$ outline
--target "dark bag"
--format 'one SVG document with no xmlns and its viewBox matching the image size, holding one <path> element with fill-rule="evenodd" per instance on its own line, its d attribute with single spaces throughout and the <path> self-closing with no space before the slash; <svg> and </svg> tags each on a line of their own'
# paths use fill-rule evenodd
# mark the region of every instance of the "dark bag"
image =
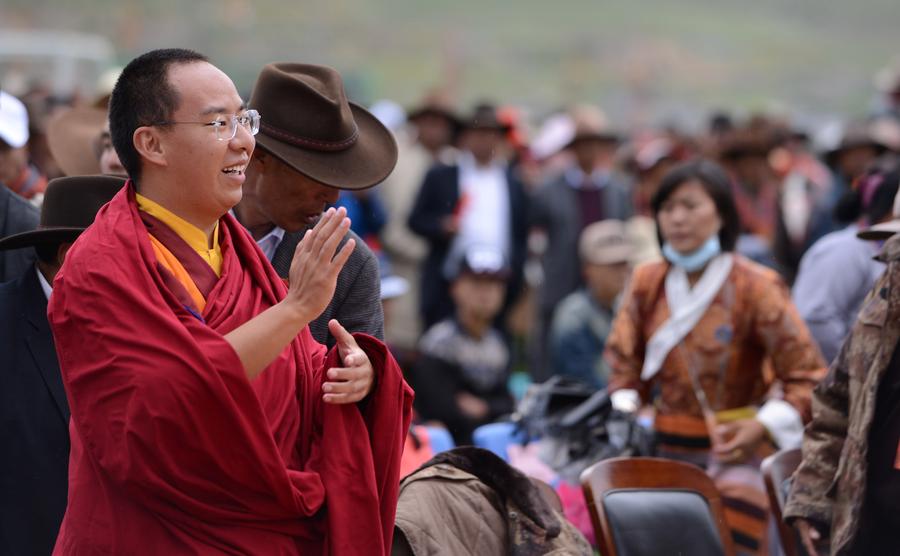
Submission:
<svg viewBox="0 0 900 556">
<path fill-rule="evenodd" d="M 604 390 L 597 390 L 586 384 L 568 377 L 554 376 L 544 383 L 533 385 L 520 403 L 512 420 L 528 440 L 540 442 L 539 457 L 564 479 L 578 484 L 580 473 L 590 465 L 598 461 L 614 457 L 641 456 L 652 455 L 652 434 L 638 424 L 634 416 L 613 410 L 609 394 Z"/>
</svg>

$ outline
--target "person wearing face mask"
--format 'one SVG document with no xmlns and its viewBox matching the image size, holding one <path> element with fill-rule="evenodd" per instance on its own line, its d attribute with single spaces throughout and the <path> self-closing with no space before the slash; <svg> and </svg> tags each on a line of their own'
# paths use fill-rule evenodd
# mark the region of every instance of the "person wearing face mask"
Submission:
<svg viewBox="0 0 900 556">
<path fill-rule="evenodd" d="M 741 227 L 726 173 L 714 163 L 701 160 L 678 165 L 664 179 L 651 204 L 665 261 L 645 263 L 634 271 L 613 324 L 605 355 L 611 370 L 609 387 L 615 408 L 631 412 L 643 403 L 654 405 L 658 455 L 699 464 L 713 477 L 725 500 L 726 518 L 740 554 L 767 554 L 768 505 L 759 466 L 761 459 L 776 448 L 796 448 L 802 439 L 803 425 L 810 417 L 810 393 L 825 371 L 825 362 L 790 298 L 790 293 L 778 274 L 732 252 Z"/>
</svg>

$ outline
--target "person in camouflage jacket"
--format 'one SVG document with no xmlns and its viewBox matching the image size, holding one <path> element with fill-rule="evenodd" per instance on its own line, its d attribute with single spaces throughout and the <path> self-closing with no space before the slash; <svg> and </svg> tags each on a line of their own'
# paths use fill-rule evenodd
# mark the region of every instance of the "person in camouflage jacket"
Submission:
<svg viewBox="0 0 900 556">
<path fill-rule="evenodd" d="M 895 393 L 900 373 L 900 354 L 894 354 L 900 335 L 900 236 L 895 236 L 886 242 L 878 258 L 889 265 L 864 302 L 856 322 L 826 377 L 814 390 L 812 404 L 813 417 L 804 434 L 802 462 L 795 474 L 784 513 L 785 519 L 796 527 L 809 553 L 839 555 L 873 553 L 872 534 L 877 538 L 884 532 L 873 529 L 888 527 L 872 524 L 885 520 L 877 515 L 885 509 L 871 505 L 871 499 L 888 486 L 879 478 L 899 471 L 884 462 L 884 457 L 873 458 L 872 454 L 885 453 L 891 460 L 897 448 L 896 442 L 870 443 L 870 438 L 884 439 L 883 429 L 898 421 L 881 418 L 886 414 L 891 417 L 896 403 L 876 407 L 876 400 L 896 401 L 894 396 L 883 397 L 886 389 Z M 878 469 L 879 480 L 872 480 L 872 469 Z M 872 466 L 872 461 L 880 462 L 885 469 Z"/>
</svg>

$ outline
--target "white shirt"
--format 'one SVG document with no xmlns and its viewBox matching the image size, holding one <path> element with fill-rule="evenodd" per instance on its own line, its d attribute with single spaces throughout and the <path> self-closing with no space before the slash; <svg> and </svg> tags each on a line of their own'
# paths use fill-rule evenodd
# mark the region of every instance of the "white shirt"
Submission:
<svg viewBox="0 0 900 556">
<path fill-rule="evenodd" d="M 284 238 L 285 230 L 279 227 L 275 226 L 271 231 L 257 241 L 256 242 L 268 260 L 271 262 L 273 258 L 278 246 Z M 236 214 L 233 208 L 228 211 L 237 220 Z M 244 228 L 251 237 L 253 236 L 248 229 Z"/>
<path fill-rule="evenodd" d="M 572 187 L 576 189 L 585 189 L 586 186 L 598 189 L 602 189 L 608 182 L 611 175 L 609 171 L 600 169 L 594 170 L 587 180 L 586 175 L 576 164 L 568 168 L 565 173 L 566 182 Z"/>
<path fill-rule="evenodd" d="M 509 261 L 510 249 L 510 203 L 505 166 L 496 162 L 486 167 L 478 166 L 470 153 L 465 153 L 459 156 L 459 183 L 461 210 L 459 230 L 450 253 L 464 252 L 469 246 L 476 245 L 493 248 L 502 253 Z"/>
<path fill-rule="evenodd" d="M 44 293 L 49 302 L 52 292 L 52 287 L 50 283 L 46 279 L 43 275 L 39 268 L 35 264 L 34 268 L 38 278 L 39 282 Z"/>
<path fill-rule="evenodd" d="M 278 246 L 284 238 L 285 230 L 276 226 L 267 234 L 256 242 L 268 260 L 272 261 L 276 250 Z"/>
</svg>

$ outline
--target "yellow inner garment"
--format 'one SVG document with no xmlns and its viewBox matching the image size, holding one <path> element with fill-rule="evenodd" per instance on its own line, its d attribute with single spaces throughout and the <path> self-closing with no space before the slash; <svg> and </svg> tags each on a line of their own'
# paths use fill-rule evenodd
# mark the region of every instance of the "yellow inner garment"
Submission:
<svg viewBox="0 0 900 556">
<path fill-rule="evenodd" d="M 209 264 L 217 276 L 221 275 L 223 260 L 222 253 L 218 239 L 219 226 L 218 221 L 213 232 L 213 244 L 211 248 L 204 232 L 157 203 L 137 193 L 136 198 L 139 209 L 160 220 L 174 231 Z M 160 264 L 167 268 L 184 287 L 200 311 L 204 310 L 206 301 L 188 272 L 177 258 L 153 235 L 149 235 L 154 252 Z"/>
</svg>

